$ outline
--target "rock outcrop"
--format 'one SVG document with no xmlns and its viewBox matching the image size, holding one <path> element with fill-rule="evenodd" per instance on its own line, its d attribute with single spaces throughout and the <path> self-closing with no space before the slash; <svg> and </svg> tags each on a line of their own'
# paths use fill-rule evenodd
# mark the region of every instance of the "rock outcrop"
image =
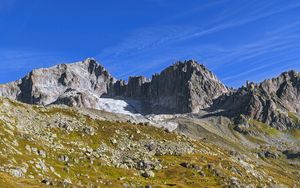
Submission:
<svg viewBox="0 0 300 188">
<path fill-rule="evenodd" d="M 300 74 L 294 71 L 288 71 L 290 72 L 285 72 L 276 78 L 266 80 L 259 84 L 249 83 L 235 91 L 227 93 L 227 94 L 220 97 L 214 101 L 214 105 L 212 107 L 214 110 L 223 109 L 225 114 L 234 117 L 238 117 L 242 114 L 246 116 L 273 126 L 274 127 L 281 130 L 300 126 L 300 123 L 297 116 L 300 116 Z"/>
<path fill-rule="evenodd" d="M 84 61 L 71 64 L 62 64 L 50 68 L 34 70 L 22 79 L 0 87 L 0 96 L 8 97 L 25 103 L 42 105 L 55 104 L 64 104 L 70 106 L 96 108 L 99 102 L 98 98 L 102 96 L 111 97 L 118 97 L 138 100 L 142 102 L 146 113 L 179 113 L 196 112 L 210 105 L 214 99 L 227 91 L 227 88 L 208 70 L 204 66 L 199 64 L 194 61 L 179 62 L 165 69 L 159 74 L 155 74 L 150 80 L 142 76 L 129 77 L 128 83 L 122 80 L 117 80 L 113 77 L 100 65 L 93 59 L 90 58 Z"/>
<path fill-rule="evenodd" d="M 100 101 L 98 96 L 92 93 L 87 91 L 71 89 L 67 89 L 64 93 L 59 96 L 52 104 L 61 104 L 66 105 L 71 107 L 88 108 L 97 109 Z"/>
<path fill-rule="evenodd" d="M 162 111 L 163 112 L 185 113 L 190 112 L 196 112 L 211 105 L 212 101 L 219 96 L 228 91 L 228 89 L 217 79 L 215 75 L 203 66 L 194 61 L 190 60 L 185 62 L 179 62 L 167 68 L 160 73 L 153 76 L 150 84 L 148 87 L 148 101 L 150 101 L 153 113 Z"/>
<path fill-rule="evenodd" d="M 196 112 L 211 105 L 213 100 L 224 93 L 228 91 L 227 87 L 218 80 L 215 75 L 203 66 L 194 61 L 190 60 L 191 61 L 178 62 L 162 71 L 160 74 L 153 75 L 151 81 L 143 76 L 130 77 L 127 85 L 120 81 L 117 82 L 113 90 L 115 95 L 117 95 L 135 99 L 140 99 L 147 107 L 149 113 L 181 113 Z"/>
<path fill-rule="evenodd" d="M 31 104 L 47 105 L 52 104 L 61 104 L 78 107 L 93 108 L 99 109 L 101 101 L 99 97 L 104 97 L 135 100 L 142 104 L 139 113 L 154 114 L 195 113 L 205 109 L 221 112 L 229 117 L 238 118 L 242 115 L 247 118 L 256 120 L 271 125 L 276 128 L 282 130 L 290 128 L 299 127 L 300 105 L 300 74 L 294 71 L 282 73 L 279 77 L 263 81 L 264 82 L 258 84 L 248 83 L 244 86 L 236 90 L 230 90 L 216 78 L 217 77 L 204 66 L 192 60 L 182 62 L 178 62 L 168 67 L 158 74 L 153 75 L 151 80 L 141 76 L 129 77 L 127 84 L 124 80 L 117 80 L 107 71 L 93 59 L 89 58 L 84 61 L 71 64 L 63 64 L 48 68 L 34 70 L 22 79 L 5 85 L 0 85 L 0 96 L 8 97 L 23 102 Z M 124 107 L 129 110 L 130 106 Z"/>
<path fill-rule="evenodd" d="M 66 95 L 72 98 L 78 98 L 78 96 L 70 96 L 70 91 L 77 95 L 79 93 L 73 90 L 90 95 L 94 95 L 97 97 L 107 94 L 112 85 L 115 83 L 116 79 L 111 76 L 101 65 L 97 64 L 94 59 L 89 58 L 84 61 L 71 64 L 63 64 L 48 68 L 34 70 L 22 79 L 15 82 L 10 83 L 6 85 L 0 86 L 0 96 L 8 97 L 23 102 L 31 104 L 47 105 L 52 103 L 62 101 L 66 104 L 70 103 L 65 100 L 74 100 L 72 99 L 65 99 Z M 80 104 L 76 106 L 85 106 L 84 103 Z M 85 96 L 85 98 L 92 98 L 92 96 Z M 78 100 L 79 102 L 83 100 Z"/>
<path fill-rule="evenodd" d="M 148 87 L 147 86 L 150 81 L 150 80 L 143 76 L 138 76 L 134 77 L 129 77 L 128 83 L 126 87 L 126 93 L 122 95 L 124 95 L 126 97 L 136 99 L 143 99 L 147 98 Z"/>
</svg>

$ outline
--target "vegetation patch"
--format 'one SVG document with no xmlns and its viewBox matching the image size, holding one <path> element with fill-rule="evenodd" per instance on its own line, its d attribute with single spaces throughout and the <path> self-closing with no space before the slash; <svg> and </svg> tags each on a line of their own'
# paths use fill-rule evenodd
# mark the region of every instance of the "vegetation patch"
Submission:
<svg viewBox="0 0 300 188">
<path fill-rule="evenodd" d="M 274 137 L 279 136 L 281 132 L 267 124 L 261 122 L 253 119 L 251 119 L 247 122 L 251 125 L 255 127 L 253 128 L 255 128 L 260 132 L 264 133 L 269 136 Z"/>
<path fill-rule="evenodd" d="M 299 122 L 299 118 L 296 114 L 292 112 L 288 112 L 288 116 L 292 121 L 294 124 L 298 124 Z"/>
</svg>

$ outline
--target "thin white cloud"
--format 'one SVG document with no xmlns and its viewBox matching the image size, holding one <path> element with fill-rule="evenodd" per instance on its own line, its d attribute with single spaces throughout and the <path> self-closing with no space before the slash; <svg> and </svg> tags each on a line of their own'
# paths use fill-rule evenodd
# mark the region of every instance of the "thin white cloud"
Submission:
<svg viewBox="0 0 300 188">
<path fill-rule="evenodd" d="M 59 53 L 49 53 L 41 52 L 26 50 L 0 50 L 0 66 L 4 68 L 0 68 L 0 74 L 1 80 L 5 80 L 5 82 L 13 81 L 22 77 L 26 74 L 32 70 L 37 68 L 48 67 L 56 64 L 65 63 L 67 59 L 63 58 L 64 56 L 63 54 Z"/>
<path fill-rule="evenodd" d="M 235 11 L 228 12 L 227 10 L 223 11 L 214 18 L 210 20 L 206 20 L 203 24 L 199 26 L 187 25 L 172 25 L 154 26 L 146 28 L 142 28 L 138 30 L 133 33 L 126 39 L 121 43 L 111 48 L 106 49 L 99 54 L 98 57 L 103 58 L 110 57 L 114 58 L 125 55 L 127 57 L 131 55 L 136 55 L 150 49 L 157 48 L 167 45 L 197 38 L 220 31 L 245 24 L 280 13 L 293 9 L 300 7 L 300 3 L 285 6 L 281 6 L 278 8 L 270 8 L 270 4 L 264 4 L 262 5 L 263 8 L 256 8 L 260 6 L 255 6 L 255 14 L 251 14 L 245 17 L 238 17 L 234 15 L 237 15 L 247 7 L 246 5 Z M 265 10 L 264 7 L 268 7 L 270 9 Z M 262 3 L 258 4 L 261 5 Z"/>
</svg>

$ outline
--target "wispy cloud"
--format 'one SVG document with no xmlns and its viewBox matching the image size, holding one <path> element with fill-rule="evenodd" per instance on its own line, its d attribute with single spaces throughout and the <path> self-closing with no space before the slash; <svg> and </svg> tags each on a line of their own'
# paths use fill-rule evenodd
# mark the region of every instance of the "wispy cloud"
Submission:
<svg viewBox="0 0 300 188">
<path fill-rule="evenodd" d="M 288 35 L 282 30 L 280 33 L 278 29 L 278 32 L 274 32 L 274 34 L 263 40 L 229 49 L 224 49 L 225 53 L 221 56 L 215 55 L 205 60 L 212 63 L 213 63 L 212 69 L 222 74 L 222 80 L 231 85 L 236 86 L 241 85 L 245 80 L 260 81 L 268 75 L 272 76 L 276 76 L 281 71 L 286 70 L 286 68 L 300 69 L 300 62 L 299 64 L 300 56 L 300 44 L 294 41 L 300 41 L 300 34 Z M 222 71 L 227 66 L 226 72 Z"/>
<path fill-rule="evenodd" d="M 194 41 L 203 38 L 207 35 L 242 26 L 300 8 L 300 3 L 296 2 L 288 3 L 281 1 L 274 2 L 266 1 L 245 1 L 236 9 L 232 9 L 231 5 L 225 6 L 218 14 L 214 15 L 208 20 L 177 25 L 168 24 L 167 20 L 161 26 L 160 24 L 145 28 L 141 28 L 130 35 L 122 42 L 101 52 L 97 57 L 105 62 L 107 67 L 115 72 L 118 77 L 124 78 L 131 74 L 140 74 L 144 72 L 149 73 L 153 70 L 181 59 L 187 58 L 200 59 L 210 68 L 218 73 L 222 79 L 228 84 L 235 86 L 241 85 L 246 78 L 258 80 L 262 77 L 256 73 L 263 70 L 266 74 L 271 74 L 272 69 L 274 75 L 277 70 L 269 68 L 276 66 L 280 67 L 280 71 L 286 67 L 286 62 L 294 65 L 299 53 L 299 42 L 294 41 L 300 41 L 299 30 L 300 22 L 288 22 L 279 28 L 270 30 L 265 34 L 265 38 L 258 38 L 257 41 L 248 42 L 236 45 L 225 46 L 217 43 L 194 43 Z M 198 9 L 204 12 L 227 1 L 220 1 L 205 7 L 199 6 L 189 12 L 176 15 L 172 18 L 177 19 L 188 14 L 196 14 Z M 238 67 L 244 67 L 245 71 Z M 234 3 L 230 1 L 226 3 Z"/>
<path fill-rule="evenodd" d="M 274 75 L 287 68 L 300 68 L 297 59 L 300 58 L 300 21 L 299 23 L 300 15 L 295 17 L 289 16 L 285 23 L 277 22 L 281 15 L 285 16 L 294 11 L 300 9 L 300 3 L 296 1 L 291 1 L 287 2 L 283 0 L 269 1 L 261 1 L 257 0 L 249 1 L 240 1 L 221 0 L 217 1 L 208 1 L 205 3 L 200 2 L 194 7 L 177 12 L 157 22 L 147 26 L 146 25 L 133 31 L 129 34 L 121 41 L 101 51 L 95 57 L 103 62 L 106 68 L 113 73 L 116 77 L 125 79 L 130 75 L 139 75 L 141 74 L 149 76 L 153 73 L 178 60 L 193 59 L 199 60 L 215 72 L 227 84 L 234 86 L 240 86 L 246 79 L 253 80 L 261 80 L 266 75 Z M 15 71 L 18 75 L 33 68 L 51 65 L 57 63 L 61 63 L 67 60 L 64 55 L 60 55 L 56 53 L 38 52 L 35 50 L 22 50 L 0 51 L 0 64 L 6 64 L 7 70 Z M 270 20 L 277 23 L 274 26 L 270 23 L 270 27 L 266 27 L 260 31 L 256 31 L 256 28 L 252 28 L 254 35 L 258 33 L 260 34 L 246 41 L 247 36 L 239 36 L 239 33 L 234 31 L 250 26 L 254 23 L 265 23 L 269 24 L 266 20 Z M 167 0 L 145 0 L 164 6 L 169 5 L 173 1 Z M 227 37 L 234 40 L 235 34 L 238 42 L 227 42 Z M 0 5 L 5 5 L 10 0 L 2 0 Z M 10 71 L 6 71 L 1 70 L 0 73 L 8 75 Z M 218 42 L 219 35 L 224 41 Z"/>
<path fill-rule="evenodd" d="M 21 78 L 22 77 L 33 69 L 45 67 L 49 67 L 49 66 L 61 63 L 65 63 L 67 59 L 63 58 L 64 56 L 63 54 L 59 53 L 51 53 L 39 52 L 27 50 L 0 50 L 0 66 L 4 68 L 0 68 L 0 77 L 3 82 L 4 83 L 16 80 L 17 78 Z"/>
</svg>

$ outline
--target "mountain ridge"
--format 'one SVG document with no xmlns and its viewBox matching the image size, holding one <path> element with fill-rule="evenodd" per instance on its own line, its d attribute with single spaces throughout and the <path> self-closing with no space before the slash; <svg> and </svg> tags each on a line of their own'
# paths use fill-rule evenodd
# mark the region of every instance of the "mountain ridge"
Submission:
<svg viewBox="0 0 300 188">
<path fill-rule="evenodd" d="M 223 110 L 221 114 L 241 121 L 243 116 L 249 117 L 270 125 L 278 129 L 283 130 L 291 128 L 299 128 L 300 105 L 296 101 L 300 100 L 300 74 L 293 70 L 284 72 L 277 77 L 265 80 L 259 83 L 247 82 L 246 85 L 236 89 L 231 89 L 223 84 L 217 77 L 203 65 L 191 60 L 176 63 L 166 68 L 159 73 L 153 75 L 151 79 L 141 76 L 134 76 L 129 77 L 128 82 L 114 78 L 108 71 L 93 58 L 89 58 L 80 62 L 58 65 L 47 68 L 37 69 L 32 71 L 23 78 L 17 81 L 0 86 L 0 96 L 8 97 L 25 103 L 42 105 L 61 104 L 69 106 L 91 108 L 99 109 L 99 105 L 102 103 L 101 97 L 115 98 L 135 100 L 139 102 L 141 107 L 138 113 L 145 114 L 153 114 L 196 113 L 202 110 L 217 111 Z"/>
<path fill-rule="evenodd" d="M 38 69 L 31 72 L 23 78 L 15 82 L 8 83 L 5 87 L 0 87 L 0 95 L 15 99 L 25 103 L 47 105 L 54 103 L 56 104 L 61 103 L 71 106 L 88 107 L 93 108 L 96 106 L 84 104 L 91 104 L 94 99 L 93 95 L 102 96 L 131 98 L 140 100 L 148 106 L 146 111 L 152 113 L 184 113 L 197 111 L 202 108 L 207 107 L 212 103 L 212 99 L 227 91 L 227 88 L 217 79 L 215 75 L 203 66 L 191 60 L 183 62 L 179 62 L 165 69 L 159 74 L 153 75 L 151 80 L 141 76 L 130 77 L 127 84 L 124 80 L 118 80 L 109 74 L 103 66 L 98 64 L 94 59 L 89 58 L 84 61 L 70 64 L 63 64 L 47 68 Z M 203 81 L 202 87 L 198 87 L 195 83 Z M 191 97 L 201 101 L 195 103 L 196 100 L 189 101 Z M 72 91 L 76 96 L 69 95 Z M 72 96 L 71 100 L 68 96 Z"/>
<path fill-rule="evenodd" d="M 64 64 L 33 71 L 19 81 L 0 86 L 0 134 L 3 138 L 0 142 L 0 187 L 41 187 L 45 186 L 62 187 L 94 187 L 98 186 L 111 187 L 167 187 L 171 186 L 186 187 L 299 187 L 300 147 L 299 111 L 300 75 L 294 71 L 286 72 L 275 78 L 258 83 L 247 82 L 245 86 L 235 90 L 229 88 L 220 82 L 215 75 L 204 66 L 192 61 L 178 62 L 166 68 L 159 74 L 154 74 L 151 80 L 141 76 L 130 77 L 128 82 L 114 78 L 105 68 L 92 59 L 72 64 Z"/>
</svg>

